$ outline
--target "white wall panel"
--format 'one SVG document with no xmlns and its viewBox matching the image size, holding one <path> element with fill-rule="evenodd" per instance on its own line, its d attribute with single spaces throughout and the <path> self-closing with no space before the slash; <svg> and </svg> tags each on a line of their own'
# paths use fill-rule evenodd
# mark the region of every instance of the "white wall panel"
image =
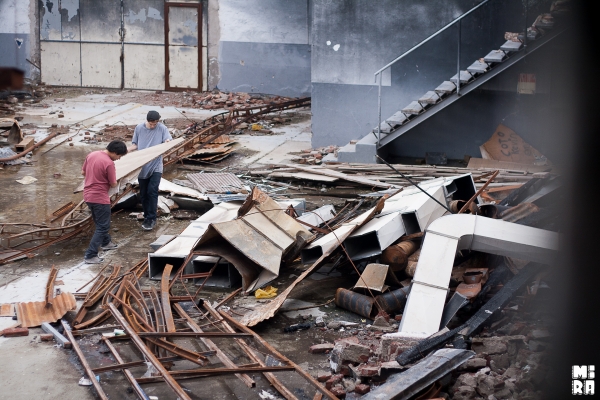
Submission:
<svg viewBox="0 0 600 400">
<path fill-rule="evenodd" d="M 164 67 L 165 63 L 163 46 L 137 45 L 129 45 L 125 44 L 125 61 L 125 88 L 138 89 L 164 89 L 165 84 Z"/>
<path fill-rule="evenodd" d="M 120 61 L 121 49 L 121 44 L 92 44 L 82 43 L 82 86 L 96 86 L 114 88 L 121 88 L 121 65 Z"/>
<path fill-rule="evenodd" d="M 67 42 L 63 43 L 53 42 L 42 42 L 40 43 L 41 49 L 41 55 L 42 73 L 41 77 L 42 81 L 49 85 L 68 86 L 80 86 L 81 82 L 80 77 L 80 47 L 79 43 L 75 43 Z"/>
<path fill-rule="evenodd" d="M 198 63 L 198 47 L 190 47 L 174 46 L 169 48 L 169 83 L 171 87 L 197 89 L 199 80 L 198 77 L 199 68 Z"/>
</svg>

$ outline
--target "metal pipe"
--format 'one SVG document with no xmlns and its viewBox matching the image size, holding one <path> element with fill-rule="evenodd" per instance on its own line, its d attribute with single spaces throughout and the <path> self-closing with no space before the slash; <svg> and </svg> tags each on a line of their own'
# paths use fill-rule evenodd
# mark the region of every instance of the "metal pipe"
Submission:
<svg viewBox="0 0 600 400">
<path fill-rule="evenodd" d="M 461 21 L 458 21 L 457 25 L 458 29 L 458 46 L 457 55 L 457 96 L 460 96 L 460 61 L 461 41 Z"/>
<path fill-rule="evenodd" d="M 335 299 L 336 306 L 346 309 L 366 318 L 371 319 L 375 319 L 378 311 L 377 307 L 374 307 L 375 303 L 375 299 L 371 297 L 342 288 L 338 288 L 336 292 Z"/>
<path fill-rule="evenodd" d="M 529 0 L 525 0 L 524 3 L 524 24 L 525 26 L 523 44 L 523 48 L 526 49 L 527 45 L 527 20 L 528 12 L 527 1 Z"/>
<path fill-rule="evenodd" d="M 44 144 L 59 134 L 59 132 L 56 132 L 49 135 L 45 138 L 39 142 L 33 145 L 26 149 L 22 152 L 9 157 L 3 158 L 0 159 L 0 163 L 11 161 L 19 158 L 24 156 L 36 148 Z"/>
<path fill-rule="evenodd" d="M 378 116 L 377 137 L 377 150 L 380 146 L 381 134 L 381 99 L 382 79 L 382 75 L 380 72 L 379 76 L 378 89 Z"/>
<path fill-rule="evenodd" d="M 389 292 L 379 295 L 376 298 L 377 303 L 380 308 L 387 313 L 390 314 L 400 310 L 405 306 L 408 294 L 410 293 L 411 286 L 407 286 L 409 287 L 402 288 Z"/>
<path fill-rule="evenodd" d="M 485 0 L 473 8 L 452 21 L 448 24 L 431 35 L 389 63 L 374 73 L 375 76 L 391 66 L 401 59 L 421 46 L 436 36 L 467 16 L 468 15 L 488 2 L 490 0 Z"/>
</svg>

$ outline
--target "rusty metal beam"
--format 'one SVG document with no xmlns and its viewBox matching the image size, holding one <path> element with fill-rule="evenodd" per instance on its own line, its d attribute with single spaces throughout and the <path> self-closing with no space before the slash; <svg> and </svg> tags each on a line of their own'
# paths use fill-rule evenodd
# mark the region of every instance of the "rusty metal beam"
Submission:
<svg viewBox="0 0 600 400">
<path fill-rule="evenodd" d="M 58 273 L 58 269 L 53 264 L 52 266 L 49 275 L 45 290 L 45 306 L 48 307 L 52 305 L 52 301 L 54 297 L 54 286 L 56 278 Z"/>
<path fill-rule="evenodd" d="M 122 371 L 127 379 L 130 383 L 133 389 L 140 399 L 145 400 L 151 400 L 141 387 L 131 372 L 123 367 Z M 116 361 L 123 365 L 125 364 L 114 346 L 110 342 L 107 338 L 103 338 L 104 341 L 108 348 L 111 352 Z M 102 372 L 100 371 L 94 370 L 94 372 Z"/>
<path fill-rule="evenodd" d="M 252 334 L 255 340 L 278 358 L 293 366 L 296 372 L 303 377 L 319 391 L 331 400 L 335 400 L 339 399 L 335 395 L 325 388 L 308 373 L 279 352 L 261 337 L 249 328 L 241 324 L 225 313 L 219 310 L 220 315 L 231 325 L 235 326 L 236 329 Z"/>
<path fill-rule="evenodd" d="M 201 337 L 200 339 L 204 344 L 208 348 L 215 351 L 217 356 L 222 363 L 226 366 L 230 368 L 237 368 L 236 364 L 223 352 L 217 347 L 215 343 L 208 339 Z M 183 309 L 179 304 L 174 304 L 175 311 L 179 314 L 179 316 L 185 319 L 188 325 L 194 332 L 199 333 L 203 333 L 203 331 Z M 247 374 L 237 373 L 236 376 L 249 387 L 255 387 L 256 384 L 254 380 L 249 376 Z"/>
<path fill-rule="evenodd" d="M 176 330 L 171 309 L 171 305 L 169 299 L 169 281 L 171 272 L 173 267 L 171 264 L 167 264 L 163 271 L 161 282 L 161 297 L 163 318 L 165 323 L 167 332 L 175 332 Z"/>
<path fill-rule="evenodd" d="M 140 332 L 137 334 L 141 337 L 205 337 L 219 338 L 223 337 L 251 337 L 252 335 L 245 333 L 214 332 Z"/>
<path fill-rule="evenodd" d="M 78 357 L 88 376 L 88 378 L 92 383 L 97 392 L 98 396 L 103 400 L 108 400 L 107 396 L 104 392 L 98 381 L 96 380 L 95 375 L 89 365 L 84 355 L 74 337 L 71 332 L 70 328 L 62 319 L 61 322 L 64 328 L 64 331 L 72 345 L 72 347 L 75 351 Z"/>
<path fill-rule="evenodd" d="M 108 306 L 113 316 L 124 329 L 139 350 L 145 357 L 161 374 L 163 379 L 182 400 L 192 400 L 189 396 L 170 374 L 161 363 L 147 347 L 143 341 L 132 328 L 113 303 L 108 303 Z"/>
</svg>

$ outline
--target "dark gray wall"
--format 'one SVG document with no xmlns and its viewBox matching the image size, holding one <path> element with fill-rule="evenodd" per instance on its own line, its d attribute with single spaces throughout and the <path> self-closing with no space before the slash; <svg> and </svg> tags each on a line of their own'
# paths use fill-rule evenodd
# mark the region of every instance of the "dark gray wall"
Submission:
<svg viewBox="0 0 600 400">
<path fill-rule="evenodd" d="M 27 59 L 39 65 L 38 48 L 38 44 L 36 39 L 37 25 L 33 22 L 36 18 L 36 0 L 27 1 L 23 0 L 0 0 L 0 66 L 5 66 L 16 67 L 24 71 L 27 78 L 36 80 L 39 76 L 39 72 Z"/>
<path fill-rule="evenodd" d="M 275 0 L 219 0 L 219 17 L 220 33 L 218 61 L 220 78 L 217 85 L 220 90 L 275 94 L 284 96 L 297 97 L 310 95 L 311 56 L 310 41 L 310 4 L 308 0 L 290 0 L 283 2 Z"/>
<path fill-rule="evenodd" d="M 448 158 L 461 159 L 466 155 L 481 157 L 479 146 L 488 140 L 500 123 L 510 128 L 551 160 L 560 158 L 560 141 L 564 140 L 564 135 L 570 130 L 565 114 L 572 99 L 565 95 L 567 82 L 571 81 L 572 71 L 564 69 L 557 59 L 569 44 L 566 34 L 555 39 L 490 81 L 419 125 L 389 145 L 387 151 L 390 158 L 401 157 L 414 157 L 423 158 L 426 152 L 445 152 Z M 518 94 L 517 87 L 519 73 L 532 73 L 536 75 L 536 94 Z"/>
<path fill-rule="evenodd" d="M 480 2 L 467 0 L 416 2 L 406 0 L 371 2 L 364 0 L 337 2 L 315 1 L 313 17 L 312 87 L 313 109 L 312 129 L 313 133 L 312 145 L 316 147 L 332 144 L 345 145 L 349 140 L 364 138 L 377 124 L 377 89 L 373 73 Z M 391 75 L 384 75 L 382 91 L 382 119 L 386 118 L 455 74 L 457 67 L 457 47 L 458 31 L 456 27 L 451 27 L 391 67 Z M 461 70 L 465 68 L 478 58 L 499 47 L 504 41 L 504 31 L 518 32 L 523 30 L 525 23 L 522 2 L 515 0 L 492 0 L 464 19 L 461 28 Z M 338 51 L 333 51 L 327 41 L 341 44 Z M 528 23 L 532 23 L 537 11 L 532 10 Z M 536 2 L 536 7 L 543 7 L 542 2 Z M 455 152 L 463 152 L 462 147 Z"/>
</svg>

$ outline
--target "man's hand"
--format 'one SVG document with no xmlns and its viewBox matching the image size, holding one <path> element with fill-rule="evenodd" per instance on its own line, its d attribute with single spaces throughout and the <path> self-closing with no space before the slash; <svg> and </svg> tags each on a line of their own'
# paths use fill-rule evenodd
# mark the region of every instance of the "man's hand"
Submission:
<svg viewBox="0 0 600 400">
<path fill-rule="evenodd" d="M 136 144 L 132 144 L 132 145 L 127 147 L 127 151 L 129 152 L 137 150 L 138 148 Z"/>
</svg>

